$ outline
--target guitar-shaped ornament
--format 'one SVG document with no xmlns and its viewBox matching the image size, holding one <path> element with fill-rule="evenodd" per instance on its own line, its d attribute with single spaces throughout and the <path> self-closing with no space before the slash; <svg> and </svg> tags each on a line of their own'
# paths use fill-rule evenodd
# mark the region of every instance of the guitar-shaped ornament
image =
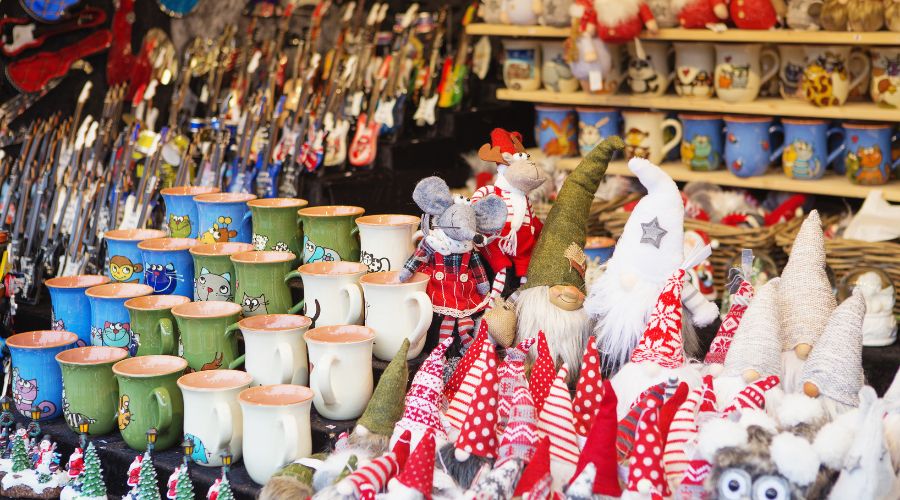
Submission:
<svg viewBox="0 0 900 500">
<path fill-rule="evenodd" d="M 93 33 L 73 44 L 65 47 L 55 52 L 41 52 L 29 57 L 11 62 L 5 68 L 7 78 L 20 92 L 27 93 L 41 92 L 52 80 L 64 77 L 76 61 L 102 51 L 109 47 L 112 37 L 108 30 L 101 30 Z"/>
<path fill-rule="evenodd" d="M 75 16 L 60 23 L 48 27 L 37 23 L 26 18 L 0 17 L 0 50 L 6 57 L 13 57 L 26 50 L 41 46 L 48 39 L 55 36 L 98 26 L 106 22 L 106 13 L 101 9 L 94 7 L 87 7 Z"/>
<path fill-rule="evenodd" d="M 323 127 L 326 131 L 325 155 L 323 163 L 327 168 L 343 164 L 346 159 L 347 149 L 347 135 L 351 124 L 345 115 L 345 93 L 356 71 L 357 59 L 356 55 L 351 55 L 347 60 L 341 78 L 331 104 L 333 108 L 326 111 L 323 121 Z"/>
<path fill-rule="evenodd" d="M 436 113 L 437 103 L 439 96 L 434 87 L 438 80 L 435 75 L 440 54 L 444 39 L 444 35 L 447 11 L 447 8 L 442 8 L 438 14 L 436 22 L 436 30 L 433 38 L 426 77 L 423 86 L 423 93 L 419 100 L 417 108 L 413 116 L 416 125 L 420 127 L 427 125 L 434 125 L 436 121 Z"/>
<path fill-rule="evenodd" d="M 40 22 L 47 23 L 54 23 L 63 19 L 66 15 L 68 10 L 80 2 L 82 0 L 19 0 L 22 6 L 29 16 Z"/>
<path fill-rule="evenodd" d="M 247 167 L 258 131 L 266 109 L 266 99 L 264 95 L 260 100 L 257 112 L 255 116 L 247 115 L 244 121 L 242 143 L 232 166 L 232 172 L 227 191 L 230 193 L 251 193 L 256 170 L 250 171 Z"/>
<path fill-rule="evenodd" d="M 348 92 L 348 101 L 345 107 L 347 115 L 355 118 L 360 116 L 365 99 L 364 85 L 374 57 L 378 36 L 378 27 L 387 15 L 388 3 L 373 3 L 366 21 L 367 28 L 365 33 L 360 35 L 359 40 L 364 39 L 368 40 L 365 47 L 361 50 L 359 60 L 356 64 L 357 68 L 356 75 Z"/>
<path fill-rule="evenodd" d="M 158 163 L 161 147 L 153 147 L 152 155 L 147 156 L 144 163 L 143 174 L 137 187 L 126 198 L 124 211 L 121 223 L 119 225 L 119 229 L 130 229 L 143 228 L 142 222 L 146 221 L 147 210 L 158 183 L 155 167 Z M 168 129 L 164 128 L 160 135 L 160 143 L 164 143 L 167 139 Z"/>
<path fill-rule="evenodd" d="M 465 82 L 469 72 L 468 60 L 469 46 L 468 36 L 466 29 L 473 19 L 477 8 L 477 1 L 469 6 L 464 15 L 462 21 L 462 29 L 457 53 L 452 63 L 452 70 L 448 71 L 447 61 L 445 62 L 444 75 L 446 78 L 442 80 L 440 97 L 438 103 L 441 108 L 453 108 L 457 106 L 461 103 L 464 92 Z"/>
<path fill-rule="evenodd" d="M 370 97 L 366 110 L 359 114 L 354 135 L 348 150 L 348 157 L 350 164 L 356 167 L 361 167 L 369 165 L 374 161 L 377 153 L 377 143 L 378 133 L 381 125 L 375 119 L 375 109 L 383 88 L 383 84 L 390 66 L 391 57 L 387 56 L 374 76 Z M 372 62 L 377 64 L 377 59 Z"/>
<path fill-rule="evenodd" d="M 382 125 L 380 132 L 381 134 L 393 132 L 396 124 L 395 115 L 395 109 L 398 104 L 398 84 L 401 74 L 406 67 L 408 47 L 407 46 L 409 33 L 418 10 L 418 4 L 414 3 L 406 11 L 398 27 L 395 27 L 395 36 L 391 59 L 391 68 L 385 90 L 376 107 L 375 116 L 375 121 Z"/>
</svg>

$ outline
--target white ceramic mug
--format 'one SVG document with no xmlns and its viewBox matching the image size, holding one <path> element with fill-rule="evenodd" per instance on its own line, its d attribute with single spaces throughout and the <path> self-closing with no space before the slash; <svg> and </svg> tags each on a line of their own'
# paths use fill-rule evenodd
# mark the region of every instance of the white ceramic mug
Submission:
<svg viewBox="0 0 900 500">
<path fill-rule="evenodd" d="M 786 99 L 803 99 L 802 84 L 803 73 L 805 66 L 805 51 L 802 45 L 783 44 L 778 46 L 778 50 L 780 61 L 778 76 L 780 81 L 779 91 L 782 97 Z"/>
<path fill-rule="evenodd" d="M 257 484 L 266 484 L 272 475 L 285 465 L 298 459 L 308 457 L 312 451 L 310 414 L 313 391 L 306 387 L 295 385 L 270 385 L 249 388 L 241 391 L 238 397 L 243 416 L 243 444 L 244 464 L 249 475 Z"/>
<path fill-rule="evenodd" d="M 780 60 L 777 52 L 770 48 L 763 48 L 761 44 L 715 44 L 716 63 L 714 76 L 716 95 L 725 102 L 749 102 L 755 100 L 759 93 L 761 86 L 778 74 Z M 768 64 L 762 65 L 763 60 L 768 60 Z M 764 74 L 761 66 L 767 67 Z"/>
<path fill-rule="evenodd" d="M 231 369 L 244 364 L 246 370 L 253 378 L 253 385 L 289 384 L 308 385 L 308 359 L 306 346 L 303 336 L 312 322 L 308 317 L 289 314 L 273 314 L 248 317 L 230 326 L 226 331 L 241 330 L 245 345 L 245 353 L 230 364 Z"/>
<path fill-rule="evenodd" d="M 664 42 L 636 42 L 628 45 L 628 51 L 629 59 L 627 71 L 627 77 L 632 93 L 643 95 L 663 95 L 675 76 L 672 72 L 669 63 L 669 57 L 672 47 Z"/>
<path fill-rule="evenodd" d="M 412 359 L 420 354 L 424 346 L 426 335 L 432 320 L 432 303 L 426 292 L 429 279 L 424 273 L 415 273 L 411 279 L 406 282 L 398 282 L 399 271 L 369 273 L 359 280 L 364 291 L 366 304 L 365 325 L 373 329 L 376 336 L 374 343 L 373 352 L 378 359 L 390 361 L 399 350 L 403 339 L 409 339 L 410 345 L 407 359 Z"/>
<path fill-rule="evenodd" d="M 870 47 L 872 75 L 870 85 L 870 92 L 872 100 L 876 103 L 892 107 L 900 107 L 900 48 L 892 47 Z"/>
<path fill-rule="evenodd" d="M 304 301 L 306 316 L 313 318 L 317 326 L 326 326 L 344 324 L 363 324 L 363 293 L 358 280 L 369 271 L 367 266 L 360 263 L 344 261 L 330 261 L 310 263 L 299 267 L 297 271 L 302 278 L 304 290 Z"/>
<path fill-rule="evenodd" d="M 623 129 L 625 136 L 625 152 L 626 160 L 636 156 L 649 159 L 653 163 L 659 165 L 670 151 L 680 144 L 682 136 L 682 124 L 674 119 L 667 118 L 663 112 L 631 112 L 622 112 L 624 123 Z M 665 128 L 673 128 L 674 135 L 668 142 L 664 141 L 664 132 Z"/>
<path fill-rule="evenodd" d="M 415 244 L 419 236 L 416 232 L 422 219 L 416 216 L 393 214 L 369 215 L 357 218 L 356 223 L 359 228 L 360 244 L 360 261 L 368 267 L 369 272 L 400 270 L 407 260 L 415 252 Z"/>
<path fill-rule="evenodd" d="M 372 367 L 373 343 L 376 336 L 374 329 L 365 326 L 351 325 L 338 325 L 315 328 L 308 331 L 303 335 L 308 347 L 310 362 L 310 386 L 315 393 L 313 400 L 317 412 L 326 418 L 336 420 L 345 420 L 358 418 L 363 412 L 371 397 L 374 385 Z"/>
<path fill-rule="evenodd" d="M 505 58 L 503 65 L 503 79 L 507 88 L 526 91 L 538 90 L 541 84 L 541 52 L 539 43 L 535 41 L 523 40 L 503 40 Z"/>
<path fill-rule="evenodd" d="M 210 467 L 219 467 L 223 465 L 221 453 L 227 450 L 232 456 L 234 461 L 240 460 L 242 453 L 243 434 L 242 415 L 238 401 L 238 394 L 250 385 L 252 378 L 247 372 L 232 370 L 206 370 L 183 375 L 178 379 L 177 383 L 182 392 L 184 401 L 184 437 L 193 441 L 193 452 L 190 458 L 199 465 Z"/>
<path fill-rule="evenodd" d="M 675 89 L 678 95 L 689 97 L 711 97 L 714 93 L 713 75 L 715 68 L 715 54 L 714 49 L 711 45 L 703 43 L 675 43 Z"/>
<path fill-rule="evenodd" d="M 861 52 L 852 52 L 850 46 L 832 46 L 810 45 L 804 47 L 806 58 L 806 64 L 803 76 L 803 90 L 807 101 L 819 106 L 829 106 L 842 105 L 846 102 L 851 89 L 861 84 L 867 76 L 870 69 L 869 59 Z M 850 70 L 851 60 L 855 62 L 854 66 L 858 67 L 861 71 L 851 78 Z"/>
</svg>

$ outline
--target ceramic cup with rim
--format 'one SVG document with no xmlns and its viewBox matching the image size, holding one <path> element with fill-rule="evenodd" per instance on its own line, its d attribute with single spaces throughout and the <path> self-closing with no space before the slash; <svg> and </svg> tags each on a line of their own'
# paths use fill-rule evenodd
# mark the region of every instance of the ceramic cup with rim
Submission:
<svg viewBox="0 0 900 500">
<path fill-rule="evenodd" d="M 19 414 L 30 419 L 37 415 L 40 422 L 61 416 L 63 410 L 61 370 L 54 357 L 59 353 L 75 347 L 78 337 L 75 333 L 64 331 L 40 330 L 16 334 L 6 339 L 11 358 L 11 383 L 14 405 Z"/>
<path fill-rule="evenodd" d="M 79 336 L 79 345 L 91 345 L 91 316 L 85 312 L 90 310 L 90 303 L 85 291 L 91 287 L 108 283 L 111 279 L 107 276 L 93 275 L 76 275 L 56 277 L 45 280 L 51 299 L 51 329 L 61 331 L 70 331 Z"/>
<path fill-rule="evenodd" d="M 381 360 L 390 361 L 400 349 L 404 339 L 409 339 L 410 345 L 407 359 L 413 359 L 422 352 L 432 319 L 432 303 L 426 291 L 429 280 L 428 274 L 416 273 L 406 282 L 399 282 L 399 270 L 366 274 L 360 278 L 360 284 L 364 290 L 365 302 L 365 325 L 373 329 L 376 334 L 373 350 L 374 355 Z"/>
<path fill-rule="evenodd" d="M 504 39 L 502 43 L 505 56 L 502 69 L 503 80 L 506 87 L 515 90 L 530 91 L 539 89 L 541 84 L 541 51 L 539 42 L 528 40 L 518 40 Z"/>
<path fill-rule="evenodd" d="M 684 97 L 712 97 L 715 90 L 713 79 L 715 68 L 715 51 L 713 45 L 702 43 L 675 43 L 675 89 L 678 95 Z"/>
<path fill-rule="evenodd" d="M 844 132 L 839 126 L 830 126 L 826 120 L 792 119 L 783 119 L 785 141 L 782 156 L 782 166 L 786 176 L 796 179 L 818 179 L 824 176 L 826 168 L 840 156 L 844 150 L 843 138 Z M 830 139 L 835 136 L 840 136 L 840 142 L 834 142 Z M 828 147 L 831 141 L 839 146 L 833 149 Z"/>
<path fill-rule="evenodd" d="M 417 216 L 394 214 L 385 214 L 381 215 L 369 215 L 357 218 L 356 223 L 359 228 L 361 263 L 367 265 L 370 272 L 397 270 L 401 268 L 409 257 L 414 253 L 416 242 L 420 235 L 416 233 L 422 219 Z"/>
<path fill-rule="evenodd" d="M 579 152 L 581 156 L 585 156 L 591 151 L 603 140 L 612 135 L 619 135 L 621 126 L 621 116 L 618 110 L 611 108 L 575 107 L 578 117 L 578 138 Z"/>
<path fill-rule="evenodd" d="M 541 43 L 542 59 L 543 62 L 541 74 L 543 87 L 556 92 L 569 93 L 577 91 L 579 87 L 579 83 L 573 74 L 564 56 L 564 45 L 562 41 L 545 41 Z"/>
<path fill-rule="evenodd" d="M 892 170 L 900 168 L 900 157 L 892 161 L 891 148 L 894 136 L 892 124 L 860 123 L 844 123 L 844 163 L 847 177 L 854 183 L 865 185 L 878 185 L 887 183 L 890 179 Z"/>
<path fill-rule="evenodd" d="M 193 261 L 189 249 L 199 244 L 196 239 L 188 238 L 155 238 L 140 242 L 137 247 L 141 250 L 144 275 L 143 282 L 153 288 L 153 293 L 159 295 L 173 295 L 192 296 L 193 288 L 191 278 L 194 274 Z"/>
<path fill-rule="evenodd" d="M 78 433 L 80 422 L 87 422 L 89 435 L 102 435 L 111 432 L 116 426 L 116 418 L 118 395 L 118 384 L 112 370 L 114 364 L 128 357 L 128 352 L 121 348 L 97 346 L 90 346 L 66 350 L 56 354 L 55 358 L 61 369 L 63 385 L 63 413 L 66 423 L 72 431 Z"/>
<path fill-rule="evenodd" d="M 358 418 L 363 413 L 373 393 L 374 384 L 372 368 L 373 344 L 377 334 L 372 328 L 356 325 L 335 325 L 315 328 L 307 331 L 304 335 L 309 354 L 310 364 L 310 386 L 314 392 L 313 404 L 320 415 L 333 420 L 346 420 Z"/>
<path fill-rule="evenodd" d="M 292 252 L 264 251 L 252 251 L 232 254 L 230 258 L 235 268 L 236 284 L 234 302 L 241 306 L 245 317 L 269 314 L 295 313 L 302 308 L 302 304 L 293 304 L 290 289 L 287 284 L 295 257 Z"/>
<path fill-rule="evenodd" d="M 206 244 L 232 242 L 251 243 L 252 235 L 251 213 L 247 204 L 250 201 L 257 199 L 256 195 L 244 193 L 214 193 L 194 196 L 198 209 L 198 218 L 197 231 L 200 242 Z"/>
<path fill-rule="evenodd" d="M 742 178 L 765 175 L 769 166 L 777 161 L 781 156 L 782 148 L 773 148 L 772 137 L 776 133 L 783 137 L 783 128 L 779 125 L 774 124 L 771 117 L 726 116 L 724 120 L 726 134 L 724 152 L 725 163 L 731 173 Z"/>
<path fill-rule="evenodd" d="M 584 251 L 586 256 L 591 260 L 597 263 L 598 265 L 606 262 L 611 257 L 616 245 L 616 240 L 608 237 L 596 236 L 589 236 L 586 240 Z"/>
<path fill-rule="evenodd" d="M 207 467 L 219 467 L 223 465 L 222 454 L 225 450 L 231 453 L 234 461 L 239 461 L 242 455 L 243 437 L 243 418 L 238 399 L 239 393 L 250 386 L 252 378 L 247 372 L 233 370 L 217 370 L 191 373 L 184 375 L 177 379 L 177 384 L 181 391 L 184 402 L 184 439 L 193 442 L 193 451 L 189 458 L 195 463 Z"/>
<path fill-rule="evenodd" d="M 197 195 L 219 193 L 220 189 L 216 187 L 206 186 L 176 186 L 161 189 L 160 193 L 164 201 L 166 210 L 164 221 L 168 236 L 179 238 L 198 238 L 198 211 L 196 203 L 193 198 Z"/>
<path fill-rule="evenodd" d="M 290 384 L 307 385 L 309 372 L 307 350 L 303 335 L 313 322 L 305 316 L 289 314 L 271 314 L 245 318 L 228 327 L 228 331 L 241 330 L 245 345 L 245 354 L 238 357 L 229 367 L 234 368 L 244 363 L 246 371 L 253 376 L 253 385 Z"/>
<path fill-rule="evenodd" d="M 717 170 L 722 167 L 723 149 L 723 122 L 721 116 L 717 115 L 689 114 L 684 113 L 678 115 L 683 127 L 683 138 L 680 149 L 682 163 L 692 170 L 703 171 Z"/>
<path fill-rule="evenodd" d="M 802 86 L 803 82 L 803 74 L 806 62 L 806 55 L 803 46 L 788 44 L 782 44 L 777 47 L 780 60 L 780 65 L 778 74 L 779 80 L 779 91 L 782 97 L 786 99 L 804 99 Z"/>
<path fill-rule="evenodd" d="M 680 143 L 682 136 L 682 124 L 674 119 L 667 118 L 663 112 L 640 112 L 628 111 L 622 113 L 624 121 L 624 131 L 625 153 L 626 159 L 637 157 L 647 158 L 653 163 L 659 165 L 668 153 Z M 673 137 L 667 142 L 664 141 L 664 130 L 670 127 L 674 133 Z"/>
<path fill-rule="evenodd" d="M 359 279 L 369 271 L 365 264 L 353 262 L 317 262 L 301 266 L 287 275 L 287 279 L 300 277 L 303 283 L 304 299 L 301 303 L 305 308 L 305 315 L 314 319 L 316 326 L 325 326 L 345 324 L 362 324 L 364 317 L 364 303 L 362 289 L 359 284 Z"/>
<path fill-rule="evenodd" d="M 362 207 L 350 206 L 319 206 L 303 208 L 297 211 L 302 224 L 303 238 L 303 263 L 341 260 L 355 262 L 359 262 L 360 250 L 358 235 L 358 228 L 354 221 L 366 212 Z"/>
<path fill-rule="evenodd" d="M 573 156 L 578 154 L 577 143 L 577 117 L 574 108 L 545 105 L 536 105 L 535 136 L 541 151 L 547 156 Z"/>
<path fill-rule="evenodd" d="M 870 92 L 873 102 L 888 107 L 900 108 L 900 48 L 894 47 L 870 47 L 871 69 Z"/>
<path fill-rule="evenodd" d="M 837 106 L 845 104 L 851 89 L 861 84 L 870 71 L 869 59 L 863 54 L 859 52 L 851 52 L 851 46 L 834 46 L 810 45 L 804 47 L 806 58 L 802 87 L 807 101 L 817 106 Z M 851 59 L 861 71 L 854 76 L 850 74 Z"/>
<path fill-rule="evenodd" d="M 257 484 L 266 484 L 273 474 L 287 464 L 301 458 L 308 457 L 312 452 L 312 444 L 310 416 L 313 391 L 306 387 L 295 385 L 269 385 L 249 388 L 239 392 L 238 400 L 241 407 L 243 419 L 243 461 L 249 475 Z"/>
<path fill-rule="evenodd" d="M 91 345 L 126 348 L 133 357 L 137 353 L 139 342 L 132 330 L 128 311 L 124 305 L 127 300 L 137 297 L 151 295 L 153 291 L 151 287 L 142 284 L 126 283 L 110 283 L 89 288 L 86 292 L 90 305 L 91 328 L 90 332 L 91 340 Z"/>
<path fill-rule="evenodd" d="M 664 42 L 640 42 L 640 46 L 633 43 L 627 45 L 628 57 L 627 78 L 630 89 L 633 94 L 655 96 L 663 95 L 675 77 L 669 63 L 669 56 L 672 50 L 671 46 Z"/>
<path fill-rule="evenodd" d="M 189 250 L 194 262 L 193 301 L 233 301 L 235 290 L 235 268 L 229 257 L 236 253 L 253 251 L 253 246 L 248 243 L 229 242 L 229 243 L 202 244 L 193 247 Z"/>
<path fill-rule="evenodd" d="M 252 224 L 253 230 L 252 241 L 253 249 L 259 251 L 268 250 L 292 252 L 297 256 L 291 267 L 299 266 L 302 256 L 303 248 L 302 244 L 303 236 L 298 219 L 297 210 L 308 205 L 306 200 L 294 198 L 266 198 L 249 201 L 248 205 L 252 214 Z"/>
<path fill-rule="evenodd" d="M 131 329 L 138 342 L 137 356 L 160 354 L 177 355 L 176 346 L 179 331 L 171 311 L 172 307 L 190 302 L 188 297 L 176 295 L 151 295 L 129 299 L 124 304 L 129 313 Z"/>
<path fill-rule="evenodd" d="M 228 367 L 237 357 L 238 346 L 237 339 L 227 328 L 238 320 L 242 309 L 239 305 L 227 302 L 207 301 L 205 302 L 191 302 L 175 306 L 171 310 L 181 334 L 178 341 L 178 355 L 186 359 L 192 371 L 214 370 Z"/>
<path fill-rule="evenodd" d="M 143 259 L 138 244 L 146 239 L 162 238 L 167 235 L 164 231 L 152 229 L 115 229 L 103 233 L 107 247 L 105 272 L 114 282 L 131 283 L 143 283 Z"/>
<path fill-rule="evenodd" d="M 182 438 L 184 408 L 182 395 L 177 385 L 177 381 L 187 367 L 187 361 L 179 357 L 164 355 L 150 355 L 125 359 L 114 364 L 112 369 L 118 381 L 118 408 L 116 414 L 116 422 L 123 439 L 130 448 L 139 451 L 147 450 L 147 431 L 151 428 L 156 428 L 157 436 L 154 450 L 161 451 L 181 442 Z"/>
<path fill-rule="evenodd" d="M 777 51 L 767 47 L 763 48 L 761 44 L 715 44 L 716 56 L 716 63 L 714 77 L 716 95 L 722 100 L 729 103 L 750 102 L 756 99 L 762 86 L 778 74 L 780 60 Z M 768 64 L 763 63 L 768 60 Z"/>
</svg>

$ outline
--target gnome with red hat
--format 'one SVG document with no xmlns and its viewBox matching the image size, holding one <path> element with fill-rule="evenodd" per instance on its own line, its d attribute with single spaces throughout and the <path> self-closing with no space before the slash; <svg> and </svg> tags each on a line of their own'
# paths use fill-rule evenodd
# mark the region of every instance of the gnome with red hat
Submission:
<svg viewBox="0 0 900 500">
<path fill-rule="evenodd" d="M 547 178 L 543 171 L 530 157 L 522 144 L 522 135 L 518 132 L 510 132 L 497 127 L 491 133 L 491 144 L 484 144 L 479 150 L 479 156 L 482 160 L 496 162 L 498 171 L 494 185 L 484 186 L 475 191 L 471 199 L 472 203 L 491 194 L 499 196 L 505 201 L 507 209 L 507 220 L 502 230 L 489 239 L 479 250 L 495 274 L 492 294 L 495 298 L 504 292 L 507 274 L 512 270 L 517 277 L 524 278 L 530 261 L 532 250 L 540 234 L 542 223 L 535 215 L 528 199 L 528 194 L 542 185 Z"/>
</svg>

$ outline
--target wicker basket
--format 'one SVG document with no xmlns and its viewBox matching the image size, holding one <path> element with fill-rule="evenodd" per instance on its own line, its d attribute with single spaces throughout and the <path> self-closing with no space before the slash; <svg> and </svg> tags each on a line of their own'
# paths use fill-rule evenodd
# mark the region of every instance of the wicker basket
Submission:
<svg viewBox="0 0 900 500">
<path fill-rule="evenodd" d="M 869 242 L 839 238 L 825 240 L 826 262 L 834 272 L 839 284 L 846 274 L 861 267 L 874 267 L 885 271 L 890 277 L 895 289 L 895 301 L 894 310 L 895 314 L 900 314 L 900 243 L 892 242 Z M 802 219 L 798 218 L 788 223 L 786 229 L 776 236 L 776 243 L 788 254 L 802 223 Z M 841 216 L 835 215 L 822 216 L 823 225 L 827 227 L 837 222 Z"/>
</svg>

